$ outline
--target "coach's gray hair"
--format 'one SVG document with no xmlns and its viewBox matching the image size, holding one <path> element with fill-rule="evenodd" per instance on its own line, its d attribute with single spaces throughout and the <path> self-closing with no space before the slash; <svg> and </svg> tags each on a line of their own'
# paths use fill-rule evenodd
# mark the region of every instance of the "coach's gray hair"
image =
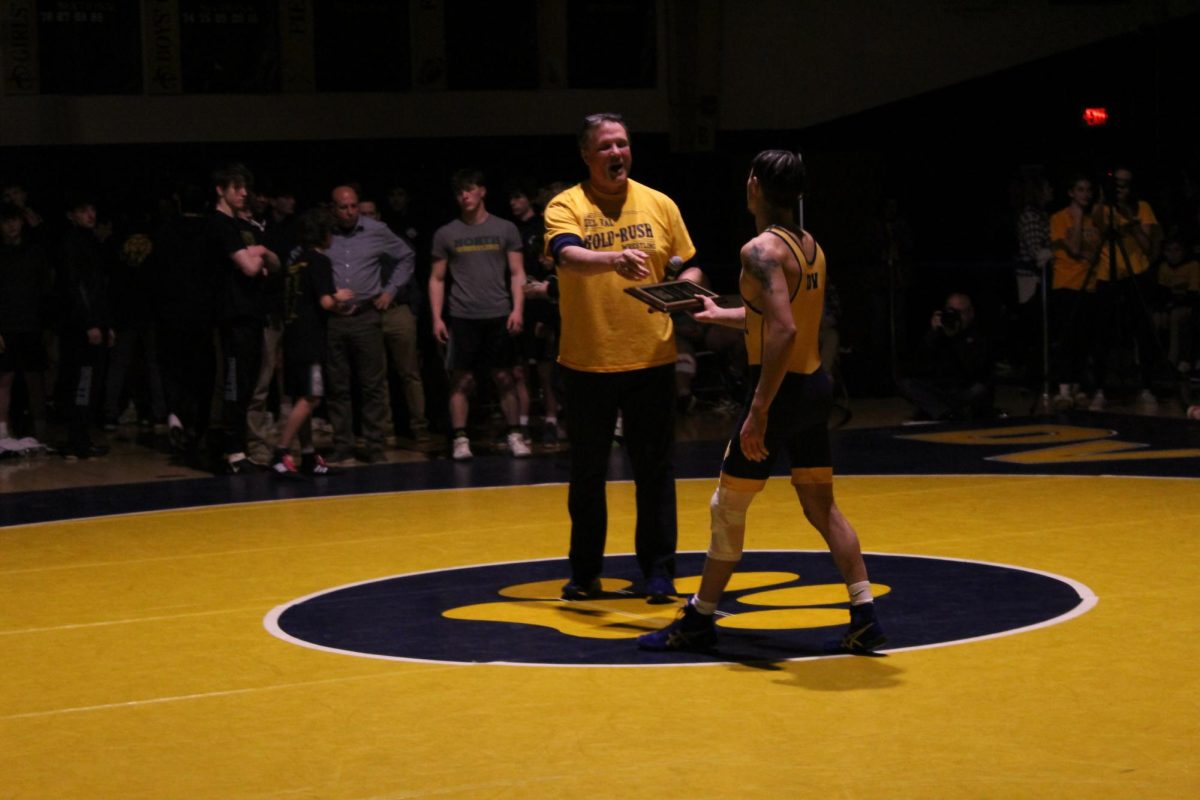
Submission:
<svg viewBox="0 0 1200 800">
<path fill-rule="evenodd" d="M 579 132 L 577 142 L 581 152 L 587 148 L 592 131 L 607 122 L 619 124 L 624 128 L 628 137 L 628 127 L 622 115 L 610 112 L 602 112 L 589 115 L 585 117 Z"/>
</svg>

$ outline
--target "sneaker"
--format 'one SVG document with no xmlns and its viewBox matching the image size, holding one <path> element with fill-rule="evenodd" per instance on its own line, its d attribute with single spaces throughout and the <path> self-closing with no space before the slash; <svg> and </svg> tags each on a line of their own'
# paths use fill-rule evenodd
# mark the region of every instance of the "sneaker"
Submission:
<svg viewBox="0 0 1200 800">
<path fill-rule="evenodd" d="M 118 419 L 109 417 L 105 419 L 102 425 L 102 429 L 106 432 L 115 432 L 118 428 Z"/>
<path fill-rule="evenodd" d="M 882 627 L 875 617 L 874 602 L 850 606 L 851 622 L 841 641 L 841 646 L 851 652 L 870 652 L 875 650 L 887 641 Z"/>
<path fill-rule="evenodd" d="M 1156 396 L 1149 389 L 1145 389 L 1140 392 L 1136 402 L 1138 410 L 1144 413 L 1156 413 L 1159 405 Z"/>
<path fill-rule="evenodd" d="M 507 443 L 509 451 L 514 458 L 522 458 L 530 456 L 531 451 L 522 434 L 518 431 L 512 431 L 507 436 Z M 457 450 L 457 439 L 456 441 L 456 452 Z"/>
<path fill-rule="evenodd" d="M 646 581 L 644 590 L 648 604 L 666 604 L 674 602 L 676 598 L 676 591 L 673 582 L 670 578 L 658 576 L 650 578 Z"/>
<path fill-rule="evenodd" d="M 283 453 L 274 458 L 270 464 L 270 468 L 274 476 L 287 479 L 299 479 L 301 476 L 292 456 L 290 453 Z"/>
<path fill-rule="evenodd" d="M 189 438 L 184 428 L 180 425 L 169 425 L 167 433 L 169 442 L 172 449 L 176 451 L 182 451 L 188 449 Z"/>
<path fill-rule="evenodd" d="M 550 423 L 548 422 L 544 424 L 541 440 L 543 445 L 548 446 L 554 446 L 558 444 L 559 437 L 558 432 L 557 423 Z"/>
<path fill-rule="evenodd" d="M 587 583 L 571 580 L 562 587 L 561 599 L 569 601 L 582 600 L 598 597 L 603 591 L 600 579 L 596 578 Z"/>
<path fill-rule="evenodd" d="M 300 468 L 302 474 L 318 477 L 340 474 L 340 471 L 328 465 L 324 458 L 320 454 L 314 453 L 303 453 Z"/>
<path fill-rule="evenodd" d="M 1074 399 L 1069 395 L 1060 393 L 1054 397 L 1051 403 L 1052 407 L 1055 411 L 1066 411 L 1072 409 L 1074 406 Z"/>
<path fill-rule="evenodd" d="M 636 641 L 638 647 L 645 650 L 658 651 L 691 650 L 709 650 L 716 644 L 717 636 L 714 616 L 701 614 L 689 602 L 680 612 L 676 620 L 661 630 L 639 636 Z"/>
<path fill-rule="evenodd" d="M 228 457 L 222 458 L 218 467 L 218 474 L 229 475 L 251 475 L 259 472 L 262 468 L 244 455 L 244 453 L 240 453 L 232 458 Z"/>
<path fill-rule="evenodd" d="M 1088 409 L 1095 412 L 1104 411 L 1106 407 L 1106 399 L 1103 390 L 1097 390 L 1090 403 Z"/>
<path fill-rule="evenodd" d="M 452 458 L 457 461 L 462 461 L 474 458 L 471 450 L 469 438 L 461 436 L 453 439 L 452 452 Z"/>
</svg>

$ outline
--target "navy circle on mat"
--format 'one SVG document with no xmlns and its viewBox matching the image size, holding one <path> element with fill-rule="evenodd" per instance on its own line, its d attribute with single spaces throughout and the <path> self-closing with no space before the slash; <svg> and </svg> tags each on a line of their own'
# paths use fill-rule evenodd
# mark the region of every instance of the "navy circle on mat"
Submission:
<svg viewBox="0 0 1200 800">
<path fill-rule="evenodd" d="M 614 593 L 600 600 L 569 603 L 558 600 L 556 590 L 570 572 L 564 559 L 553 559 L 472 566 L 396 576 L 332 589 L 280 606 L 268 614 L 264 625 L 276 636 L 313 648 L 375 658 L 437 662 L 580 666 L 639 666 L 796 660 L 842 654 L 836 644 L 848 619 L 847 602 L 826 602 L 801 608 L 829 611 L 822 618 L 839 619 L 838 624 L 754 630 L 721 628 L 718 645 L 712 653 L 648 653 L 637 649 L 633 637 L 666 623 L 644 618 L 657 608 L 639 597 Z M 1067 578 L 1013 566 L 924 556 L 864 554 L 872 582 L 889 588 L 876 599 L 877 614 L 888 635 L 887 651 L 939 646 L 1014 633 L 1063 621 L 1089 610 L 1097 600 L 1087 587 Z M 732 614 L 773 610 L 759 599 L 748 605 L 740 599 L 770 591 L 842 584 L 827 551 L 787 551 L 746 551 L 737 573 L 790 573 L 773 582 L 725 594 L 719 610 Z M 604 577 L 640 582 L 634 555 L 606 556 Z M 682 553 L 677 556 L 678 576 L 700 575 L 704 553 Z M 542 583 L 555 589 L 534 597 L 511 589 Z M 605 630 L 582 635 L 572 634 L 582 625 Z M 795 603 L 773 608 L 796 611 Z"/>
</svg>

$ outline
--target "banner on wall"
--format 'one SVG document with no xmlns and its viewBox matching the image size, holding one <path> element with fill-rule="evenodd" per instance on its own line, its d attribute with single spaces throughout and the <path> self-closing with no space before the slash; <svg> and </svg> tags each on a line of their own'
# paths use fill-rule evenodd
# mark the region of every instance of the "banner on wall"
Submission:
<svg viewBox="0 0 1200 800">
<path fill-rule="evenodd" d="M 0 52 L 2 56 L 3 80 L 0 84 L 0 91 L 9 95 L 25 95 L 36 94 L 39 90 L 38 47 L 36 13 L 36 0 L 8 0 L 0 5 Z"/>
</svg>

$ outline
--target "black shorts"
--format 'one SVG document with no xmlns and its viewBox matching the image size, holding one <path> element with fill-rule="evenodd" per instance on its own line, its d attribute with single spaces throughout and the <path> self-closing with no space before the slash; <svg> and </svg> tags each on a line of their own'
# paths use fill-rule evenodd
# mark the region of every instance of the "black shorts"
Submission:
<svg viewBox="0 0 1200 800">
<path fill-rule="evenodd" d="M 746 458 L 740 447 L 740 430 L 748 414 L 749 405 L 761 371 L 761 367 L 753 366 L 751 370 L 749 395 L 733 430 L 722 466 L 722 481 L 726 476 L 750 482 L 741 488 L 756 491 L 769 476 L 779 455 L 786 452 L 789 461 L 793 483 L 829 483 L 832 479 L 832 462 L 828 426 L 828 420 L 832 407 L 832 386 L 828 376 L 822 369 L 808 375 L 788 372 L 769 410 L 764 444 L 769 453 L 763 461 L 755 462 Z"/>
<path fill-rule="evenodd" d="M 450 343 L 448 355 L 448 366 L 450 370 L 464 371 L 510 369 L 516 362 L 516 350 L 513 337 L 507 331 L 507 317 L 485 319 L 452 319 L 450 323 Z"/>
<path fill-rule="evenodd" d="M 323 371 L 320 363 L 292 362 L 285 361 L 283 370 L 284 392 L 292 398 L 306 397 L 315 398 L 324 397 Z"/>
<path fill-rule="evenodd" d="M 4 350 L 0 355 L 0 372 L 20 372 L 33 373 L 44 372 L 47 368 L 47 356 L 41 332 L 19 332 L 0 332 L 4 342 Z"/>
</svg>

